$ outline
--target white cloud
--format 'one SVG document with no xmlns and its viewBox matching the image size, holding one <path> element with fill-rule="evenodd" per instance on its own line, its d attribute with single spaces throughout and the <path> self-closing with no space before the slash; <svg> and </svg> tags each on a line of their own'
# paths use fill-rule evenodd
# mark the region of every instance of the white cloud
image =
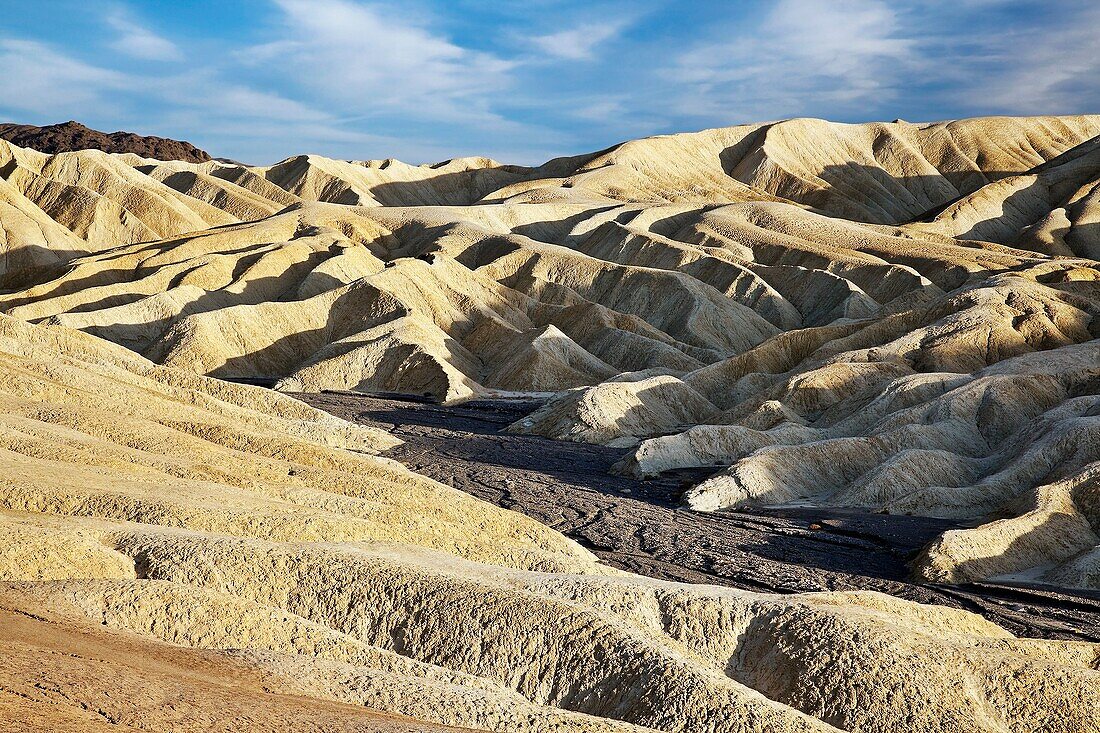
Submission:
<svg viewBox="0 0 1100 733">
<path fill-rule="evenodd" d="M 963 58 L 955 65 L 954 96 L 960 105 L 978 99 L 1000 113 L 1031 114 L 1085 113 L 1100 110 L 1100 55 L 1095 48 L 1100 26 L 1100 6 L 1088 5 L 1075 15 L 1055 16 L 1057 22 L 1043 32 L 1058 43 L 1036 43 L 1034 31 L 1012 29 L 980 44 L 982 55 L 972 59 Z"/>
<path fill-rule="evenodd" d="M 443 9 L 442 0 L 414 0 L 415 17 L 395 0 L 270 0 L 249 23 L 268 43 L 242 47 L 228 32 L 203 38 L 199 56 L 190 64 L 135 63 L 112 54 L 106 62 L 90 57 L 106 27 L 109 44 L 137 59 L 180 59 L 181 49 L 126 15 L 127 5 L 89 26 L 85 44 L 63 46 L 0 36 L 0 116 L 42 123 L 75 118 L 96 126 L 189 138 L 214 152 L 261 163 L 306 150 L 355 158 L 396 156 L 420 161 L 476 153 L 524 161 L 596 148 L 611 141 L 669 131 L 803 115 L 845 119 L 1087 112 L 1100 109 L 1100 60 L 1093 43 L 1100 24 L 1100 6 L 1092 0 L 1055 0 L 1056 13 L 1021 15 L 1017 0 L 778 0 L 746 9 L 733 3 L 708 15 L 708 23 L 673 21 L 657 32 L 623 34 L 649 12 L 635 2 L 606 5 L 595 14 L 564 21 L 560 3 L 533 2 L 554 12 L 515 11 L 508 22 L 486 27 L 475 13 L 463 27 L 484 33 L 476 49 L 443 25 L 460 11 Z"/>
<path fill-rule="evenodd" d="M 118 115 L 124 114 L 127 101 L 138 100 L 172 108 L 202 110 L 211 118 L 251 118 L 289 122 L 322 122 L 333 119 L 329 115 L 292 99 L 222 80 L 213 71 L 200 69 L 168 76 L 121 72 L 97 66 L 75 59 L 39 42 L 16 39 L 0 39 L 0 103 L 4 107 L 46 115 L 84 117 L 112 107 Z"/>
<path fill-rule="evenodd" d="M 1021 18 L 1009 0 L 777 0 L 760 20 L 750 26 L 726 26 L 721 42 L 704 41 L 679 54 L 660 73 L 666 83 L 655 87 L 648 98 L 661 93 L 684 118 L 714 125 L 766 120 L 803 115 L 852 119 L 892 118 L 916 113 L 922 120 L 941 115 L 960 116 L 991 114 L 1057 114 L 1094 111 L 1100 104 L 1100 58 L 1093 46 L 1100 23 L 1100 5 L 1082 0 L 1062 0 L 1057 13 Z"/>
<path fill-rule="evenodd" d="M 778 0 L 758 27 L 737 29 L 719 42 L 703 43 L 681 54 L 664 73 L 665 77 L 684 86 L 679 103 L 695 115 L 719 115 L 744 121 L 797 115 L 807 110 L 827 110 L 874 101 L 880 102 L 896 93 L 895 84 L 916 58 L 914 41 L 904 36 L 894 7 L 880 0 Z"/>
<path fill-rule="evenodd" d="M 96 126 L 96 122 L 111 129 L 129 129 L 140 133 L 169 135 L 172 129 L 199 145 L 203 138 L 227 137 L 235 140 L 235 150 L 223 152 L 243 156 L 242 150 L 263 163 L 296 151 L 286 149 L 287 140 L 312 146 L 379 144 L 388 140 L 343 129 L 332 115 L 283 96 L 222 80 L 214 71 L 200 69 L 172 75 L 124 73 L 83 62 L 37 41 L 0 38 L 0 114 L 19 121 L 55 122 L 72 118 Z"/>
<path fill-rule="evenodd" d="M 0 39 L 0 103 L 5 108 L 45 116 L 68 119 L 97 112 L 105 106 L 104 93 L 111 90 L 118 91 L 127 89 L 131 81 L 126 75 L 85 63 L 67 56 L 40 42 L 18 39 Z"/>
<path fill-rule="evenodd" d="M 173 42 L 155 33 L 136 22 L 123 9 L 117 9 L 107 15 L 106 22 L 119 36 L 109 45 L 119 52 L 141 59 L 159 61 L 177 61 L 183 59 L 183 54 Z"/>
<path fill-rule="evenodd" d="M 538 50 L 550 56 L 568 60 L 589 60 L 594 57 L 596 47 L 618 35 L 627 24 L 623 21 L 585 23 L 572 28 L 545 35 L 535 36 L 528 39 Z"/>
<path fill-rule="evenodd" d="M 284 14 L 287 38 L 243 51 L 240 57 L 254 64 L 276 63 L 300 85 L 305 95 L 319 95 L 323 101 L 350 113 L 369 115 L 379 112 L 398 112 L 413 119 L 477 122 L 501 121 L 489 111 L 488 97 L 508 87 L 513 64 L 490 54 L 465 48 L 382 7 L 343 0 L 274 0 Z"/>
<path fill-rule="evenodd" d="M 320 14 L 316 27 L 304 23 L 312 32 L 251 49 L 242 57 L 273 67 L 280 75 L 274 88 L 263 85 L 264 68 L 243 68 L 240 57 L 226 55 L 220 64 L 208 63 L 181 70 L 157 65 L 124 72 L 82 60 L 51 45 L 36 41 L 0 37 L 0 116 L 40 123 L 76 119 L 96 127 L 184 137 L 219 154 L 264 163 L 305 150 L 354 158 L 400 156 L 419 161 L 454 157 L 457 145 L 391 130 L 391 135 L 373 134 L 356 123 L 381 109 L 400 119 L 459 122 L 481 131 L 513 129 L 489 111 L 486 96 L 507 81 L 506 70 L 495 59 L 463 49 L 419 27 L 410 26 L 370 28 L 359 13 L 361 6 L 330 2 L 323 7 L 309 5 Z M 297 63 L 301 91 L 282 83 L 285 69 Z M 351 18 L 324 11 L 351 9 Z M 320 98 L 310 95 L 308 87 L 321 88 Z M 481 147 L 462 152 L 485 153 Z M 304 3 L 295 12 L 305 13 Z M 374 50 L 365 53 L 362 43 Z"/>
<path fill-rule="evenodd" d="M 281 123 L 324 123 L 332 120 L 331 114 L 293 99 L 274 93 L 260 90 L 238 83 L 225 81 L 211 70 L 201 68 L 170 76 L 137 79 L 135 91 L 153 96 L 173 107 L 204 110 L 215 119 L 231 119 L 252 118 Z"/>
<path fill-rule="evenodd" d="M 605 121 L 624 117 L 628 112 L 626 101 L 621 97 L 608 97 L 579 102 L 571 111 L 574 117 L 595 121 Z"/>
</svg>

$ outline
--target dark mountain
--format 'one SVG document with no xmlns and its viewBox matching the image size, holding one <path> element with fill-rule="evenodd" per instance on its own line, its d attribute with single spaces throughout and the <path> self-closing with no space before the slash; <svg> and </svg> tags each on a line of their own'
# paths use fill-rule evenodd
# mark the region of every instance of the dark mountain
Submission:
<svg viewBox="0 0 1100 733">
<path fill-rule="evenodd" d="M 187 142 L 153 136 L 143 136 L 130 132 L 120 131 L 106 133 L 91 129 L 75 120 L 63 123 L 44 126 L 10 123 L 0 123 L 0 137 L 22 147 L 27 147 L 47 153 L 54 153 L 90 149 L 97 149 L 112 153 L 134 153 L 145 157 L 163 160 L 177 160 L 191 162 L 205 162 L 211 160 L 211 155 Z"/>
</svg>

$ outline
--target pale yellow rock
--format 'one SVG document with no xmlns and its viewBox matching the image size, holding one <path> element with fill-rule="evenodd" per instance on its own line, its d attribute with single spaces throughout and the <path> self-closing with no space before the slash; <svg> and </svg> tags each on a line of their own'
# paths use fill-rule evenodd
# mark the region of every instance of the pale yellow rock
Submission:
<svg viewBox="0 0 1100 733">
<path fill-rule="evenodd" d="M 558 438 L 639 446 L 618 468 L 641 475 L 690 466 L 731 467 L 684 496 L 696 508 L 718 508 L 739 502 L 821 502 L 976 519 L 1009 511 L 1039 486 L 1060 480 L 1095 459 L 1091 377 L 1071 348 L 1100 336 L 1096 257 L 1097 116 L 853 125 L 797 120 L 651 138 L 529 169 L 469 158 L 426 167 L 391 161 L 345 162 L 304 155 L 267 168 L 155 161 L 90 152 L 49 156 L 5 144 L 10 293 L 0 295 L 0 307 L 20 318 L 79 328 L 178 369 L 217 376 L 272 379 L 287 391 L 334 389 L 411 392 L 453 402 L 504 391 L 571 391 L 512 428 Z M 1031 354 L 1049 354 L 1061 376 L 1036 379 Z M 1084 567 L 1043 577 L 1094 578 Z"/>
<path fill-rule="evenodd" d="M 864 593 L 773 596 L 653 581 L 613 571 L 555 531 L 426 479 L 376 455 L 397 442 L 388 434 L 343 422 L 281 394 L 210 377 L 271 378 L 284 390 L 408 391 L 454 402 L 507 390 L 559 393 L 511 430 L 634 448 L 618 469 L 644 476 L 693 465 L 723 469 L 685 494 L 689 507 L 710 510 L 746 503 L 815 503 L 964 518 L 974 527 L 940 536 L 915 563 L 918 577 L 948 583 L 994 578 L 1093 587 L 1100 583 L 1100 264 L 1100 116 L 849 125 L 802 119 L 650 138 L 528 169 L 473 157 L 430 166 L 298 156 L 269 167 L 167 162 L 89 151 L 49 156 L 3 143 L 0 150 L 0 430 L 0 632 L 13 651 L 0 662 L 0 716 L 47 721 L 58 729 L 100 725 L 99 709 L 123 725 L 210 730 L 224 718 L 274 730 L 351 729 L 364 706 L 425 720 L 392 730 L 439 730 L 445 725 L 496 731 L 1030 731 L 1100 731 L 1097 645 L 1019 639 L 971 614 Z"/>
<path fill-rule="evenodd" d="M 62 618 L 79 630 L 105 626 L 125 634 L 102 642 L 110 649 L 134 643 L 132 634 L 216 652 L 261 674 L 269 691 L 368 706 L 437 723 L 502 731 L 752 730 L 821 731 L 873 726 L 889 731 L 994 730 L 1044 717 L 1051 731 L 1089 731 L 1100 692 L 1095 645 L 1022 641 L 966 612 L 925 607 L 868 593 L 781 597 L 653 581 L 610 571 L 572 542 L 533 521 L 489 505 L 361 451 L 386 445 L 386 436 L 341 422 L 273 392 L 224 383 L 155 365 L 120 347 L 60 326 L 36 326 L 0 316 L 0 464 L 0 522 L 8 539 L 0 558 L 0 605 L 39 617 Z M 17 685 L 33 678 L 33 672 L 7 660 L 0 668 Z M 683 384 L 674 378 L 641 376 L 623 386 Z M 960 688 L 960 672 L 973 682 Z"/>
</svg>

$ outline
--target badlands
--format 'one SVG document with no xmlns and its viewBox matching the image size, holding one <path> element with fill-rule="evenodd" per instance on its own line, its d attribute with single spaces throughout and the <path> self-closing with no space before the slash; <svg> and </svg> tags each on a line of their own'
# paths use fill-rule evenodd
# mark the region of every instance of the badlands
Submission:
<svg viewBox="0 0 1100 733">
<path fill-rule="evenodd" d="M 691 475 L 669 515 L 688 521 L 748 508 L 820 507 L 950 525 L 918 549 L 908 569 L 915 584 L 1012 583 L 1095 596 L 1100 583 L 1100 115 L 850 125 L 803 119 L 644 139 L 527 169 L 472 157 L 429 166 L 298 156 L 268 167 L 171 161 L 87 150 L 49 154 L 0 141 L 0 615 L 0 730 L 221 730 L 752 731 L 1100 731 L 1100 643 L 1016 636 L 979 614 L 861 589 L 784 595 L 631 574 L 542 523 L 411 471 L 387 455 L 402 455 L 394 433 L 312 407 L 335 393 L 400 393 L 452 406 L 518 397 L 535 401 L 507 431 L 620 452 L 608 482 Z"/>
</svg>

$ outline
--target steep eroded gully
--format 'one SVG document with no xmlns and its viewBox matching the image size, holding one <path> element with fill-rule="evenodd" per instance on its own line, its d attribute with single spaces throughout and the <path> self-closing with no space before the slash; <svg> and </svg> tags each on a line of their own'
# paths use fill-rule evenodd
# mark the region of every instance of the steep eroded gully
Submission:
<svg viewBox="0 0 1100 733">
<path fill-rule="evenodd" d="M 537 407 L 532 401 L 486 400 L 447 407 L 399 395 L 371 396 L 339 392 L 294 395 L 300 399 L 344 419 L 385 428 L 406 442 L 386 454 L 416 471 L 498 505 L 525 514 L 573 538 L 613 566 L 652 577 L 781 593 L 852 589 L 875 590 L 916 601 L 962 607 L 979 613 L 1019 636 L 1100 641 L 1100 593 L 984 583 L 959 586 L 922 585 L 908 581 L 908 561 L 927 541 L 958 524 L 941 519 L 876 514 L 837 508 L 761 509 L 706 514 L 680 508 L 677 501 L 687 484 L 707 474 L 681 472 L 642 482 L 607 472 L 626 450 L 502 433 L 505 427 Z"/>
</svg>

